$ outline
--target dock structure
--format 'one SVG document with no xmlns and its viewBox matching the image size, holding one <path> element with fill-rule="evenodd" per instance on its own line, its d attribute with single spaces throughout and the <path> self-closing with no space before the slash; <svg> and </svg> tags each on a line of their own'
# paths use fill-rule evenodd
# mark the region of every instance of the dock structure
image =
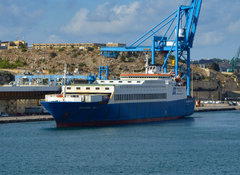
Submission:
<svg viewBox="0 0 240 175">
<path fill-rule="evenodd" d="M 0 86 L 0 100 L 7 100 L 26 99 L 44 99 L 46 94 L 49 94 L 61 92 L 61 87 L 59 86 L 49 86 L 40 85 L 36 86 Z"/>
<path fill-rule="evenodd" d="M 204 112 L 217 111 L 221 111 L 236 110 L 240 110 L 240 107 L 238 106 L 207 106 L 203 107 L 195 107 L 195 112 Z"/>
<path fill-rule="evenodd" d="M 27 107 L 36 106 L 40 106 L 40 100 L 44 99 L 46 94 L 53 94 L 60 93 L 61 91 L 61 87 L 59 86 L 43 86 L 37 85 L 39 86 L 1 86 L 0 89 L 0 112 L 6 112 L 9 114 L 25 113 L 25 108 Z"/>
<path fill-rule="evenodd" d="M 25 113 L 25 109 L 31 107 L 37 107 L 41 106 L 40 101 L 41 100 L 45 99 L 45 95 L 50 94 L 56 94 L 61 93 L 61 89 L 64 84 L 74 84 L 78 81 L 90 84 L 94 82 L 97 78 L 101 80 L 102 79 L 107 79 L 109 75 L 108 74 L 109 71 L 108 66 L 99 66 L 99 76 L 90 73 L 86 75 L 75 75 L 77 74 L 71 75 L 31 75 L 27 74 L 21 75 L 15 75 L 15 81 L 10 83 L 11 85 L 4 86 L 0 86 L 0 112 L 6 112 L 9 114 Z"/>
<path fill-rule="evenodd" d="M 0 123 L 10 123 L 25 122 L 41 121 L 50 121 L 55 119 L 50 115 L 36 115 L 34 116 L 28 116 L 12 117 L 0 117 Z"/>
<path fill-rule="evenodd" d="M 64 77 L 64 75 L 16 75 L 15 78 L 15 84 L 17 85 L 22 84 L 23 79 L 27 80 L 29 85 L 34 84 L 34 80 L 37 84 L 42 83 L 43 80 L 47 80 L 47 84 L 53 86 L 57 86 L 57 82 L 58 84 L 60 80 L 60 85 L 62 85 L 61 79 L 62 81 Z M 89 82 L 87 83 L 91 83 L 95 81 L 97 76 L 90 73 L 87 75 L 66 75 L 66 81 L 68 85 L 72 80 L 73 82 L 77 79 L 81 80 L 85 80 Z"/>
</svg>

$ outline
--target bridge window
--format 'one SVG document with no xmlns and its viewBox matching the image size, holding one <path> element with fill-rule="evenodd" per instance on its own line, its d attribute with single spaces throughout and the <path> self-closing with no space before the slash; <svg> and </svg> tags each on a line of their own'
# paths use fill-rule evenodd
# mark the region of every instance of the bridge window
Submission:
<svg viewBox="0 0 240 175">
<path fill-rule="evenodd" d="M 82 88 L 78 87 L 75 89 L 79 90 Z"/>
<path fill-rule="evenodd" d="M 80 97 L 77 95 L 73 95 L 70 97 Z"/>
<path fill-rule="evenodd" d="M 105 90 L 109 90 L 109 87 L 105 87 Z"/>
<path fill-rule="evenodd" d="M 100 90 L 100 88 L 98 87 L 96 87 L 95 90 Z"/>
<path fill-rule="evenodd" d="M 90 87 L 86 87 L 86 90 L 90 90 Z"/>
<path fill-rule="evenodd" d="M 67 90 L 71 90 L 71 87 L 67 87 Z"/>
</svg>

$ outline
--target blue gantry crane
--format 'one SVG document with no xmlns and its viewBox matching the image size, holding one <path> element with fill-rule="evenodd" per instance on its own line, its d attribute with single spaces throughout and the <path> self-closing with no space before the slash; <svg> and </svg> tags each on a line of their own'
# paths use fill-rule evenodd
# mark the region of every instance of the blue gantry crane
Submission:
<svg viewBox="0 0 240 175">
<path fill-rule="evenodd" d="M 102 54 L 106 57 L 116 57 L 118 54 L 118 52 L 134 52 L 139 51 L 143 52 L 150 51 L 152 52 L 152 65 L 156 64 L 155 63 L 155 52 L 160 52 L 164 54 L 164 62 L 162 68 L 166 74 L 167 70 L 167 62 L 170 55 L 175 54 L 175 69 L 174 67 L 175 76 L 178 76 L 180 68 L 179 61 L 184 61 L 187 65 L 187 95 L 190 96 L 190 49 L 192 48 L 197 25 L 201 8 L 202 0 L 191 0 L 190 5 L 183 5 L 178 7 L 178 9 L 171 14 L 136 40 L 136 41 L 126 47 L 101 47 Z M 152 37 L 152 46 L 143 46 L 143 43 Z"/>
</svg>

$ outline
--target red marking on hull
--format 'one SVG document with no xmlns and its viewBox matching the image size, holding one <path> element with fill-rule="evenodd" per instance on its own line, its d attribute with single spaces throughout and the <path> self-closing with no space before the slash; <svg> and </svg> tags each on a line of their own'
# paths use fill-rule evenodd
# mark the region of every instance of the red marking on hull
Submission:
<svg viewBox="0 0 240 175">
<path fill-rule="evenodd" d="M 81 127 L 98 126 L 108 126 L 115 125 L 132 124 L 142 123 L 155 122 L 161 121 L 174 120 L 183 118 L 185 117 L 160 117 L 162 118 L 158 118 L 142 119 L 129 120 L 113 121 L 107 121 L 89 122 L 71 123 L 56 123 L 57 127 L 57 128 L 70 127 Z"/>
</svg>

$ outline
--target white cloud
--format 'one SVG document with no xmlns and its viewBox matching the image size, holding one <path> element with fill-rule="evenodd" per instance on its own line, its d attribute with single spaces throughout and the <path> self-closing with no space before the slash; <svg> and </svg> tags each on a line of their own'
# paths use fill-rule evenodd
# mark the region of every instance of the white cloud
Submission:
<svg viewBox="0 0 240 175">
<path fill-rule="evenodd" d="M 214 45 L 218 44 L 224 40 L 225 38 L 223 34 L 217 31 L 209 31 L 211 32 L 201 33 L 202 34 L 198 35 L 198 39 L 197 44 L 205 46 Z"/>
<path fill-rule="evenodd" d="M 106 33 L 113 34 L 118 34 L 123 32 L 132 31 L 137 29 L 137 26 L 134 26 L 137 16 L 140 5 L 138 2 L 135 2 L 129 5 L 130 6 L 122 5 L 118 6 L 116 5 L 112 8 L 109 7 L 109 3 L 105 3 L 105 4 L 100 6 L 95 10 L 97 11 L 90 12 L 89 10 L 85 9 L 81 9 L 78 11 L 67 25 L 62 27 L 62 31 L 66 32 L 67 33 L 72 33 L 79 36 L 93 35 Z"/>
</svg>

